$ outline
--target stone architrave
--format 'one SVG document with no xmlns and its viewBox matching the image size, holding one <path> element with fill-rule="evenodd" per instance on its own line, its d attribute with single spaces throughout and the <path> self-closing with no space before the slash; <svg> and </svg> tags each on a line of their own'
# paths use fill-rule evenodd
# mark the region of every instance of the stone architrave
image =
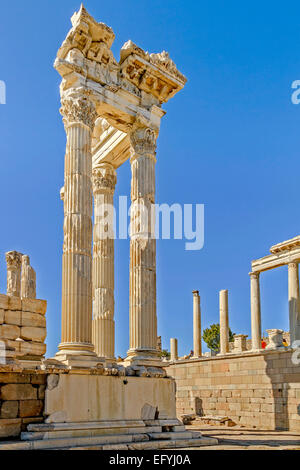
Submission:
<svg viewBox="0 0 300 470">
<path fill-rule="evenodd" d="M 111 164 L 104 163 L 97 166 L 93 169 L 92 176 L 94 203 L 94 224 L 93 247 L 93 322 L 92 326 L 93 336 L 93 342 L 95 346 L 95 351 L 98 356 L 108 359 L 114 359 L 115 353 L 115 333 L 114 310 L 114 226 L 113 198 L 116 181 L 116 172 Z"/>
<path fill-rule="evenodd" d="M 35 270 L 31 267 L 30 262 L 29 256 L 27 255 L 23 255 L 22 258 L 22 263 L 21 286 L 21 297 L 24 298 L 28 298 L 35 299 L 36 297 L 36 275 Z"/>
<path fill-rule="evenodd" d="M 18 297 L 20 297 L 21 289 L 21 264 L 22 254 L 16 251 L 11 251 L 6 253 L 7 273 L 7 295 Z"/>
</svg>

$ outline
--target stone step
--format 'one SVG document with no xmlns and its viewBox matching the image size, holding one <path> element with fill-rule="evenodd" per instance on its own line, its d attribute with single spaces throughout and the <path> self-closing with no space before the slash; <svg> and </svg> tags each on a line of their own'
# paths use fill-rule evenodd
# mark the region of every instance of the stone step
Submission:
<svg viewBox="0 0 300 470">
<path fill-rule="evenodd" d="M 113 420 L 107 421 L 75 422 L 67 423 L 69 422 L 59 423 L 33 423 L 28 425 L 27 428 L 28 431 L 36 431 L 41 432 L 57 430 L 84 429 L 116 428 L 145 427 L 145 424 L 143 420 Z M 159 425 L 157 421 L 154 422 L 158 424 L 152 424 L 155 425 Z"/>
<path fill-rule="evenodd" d="M 42 432 L 40 431 L 27 431 L 21 433 L 21 440 L 25 441 L 30 440 L 42 440 L 59 438 L 86 437 L 101 436 L 129 434 L 139 434 L 158 433 L 162 433 L 162 428 L 158 426 L 154 426 L 150 427 L 141 426 L 139 427 L 134 427 L 122 428 L 118 427 L 106 428 L 101 427 L 97 428 L 75 429 L 72 428 L 68 429 L 61 429 Z"/>
<path fill-rule="evenodd" d="M 170 449 L 176 449 L 189 447 L 193 447 L 214 446 L 218 444 L 218 440 L 214 438 L 206 437 L 202 437 L 200 438 L 188 439 L 174 440 L 176 439 L 168 440 L 160 440 L 141 442 L 126 444 L 118 444 L 98 446 L 78 447 L 73 447 L 67 450 L 115 450 L 119 451 L 124 450 L 147 450 Z"/>
<path fill-rule="evenodd" d="M 193 433 L 188 431 L 183 431 L 185 432 L 171 432 L 153 433 L 149 433 L 150 441 L 151 439 L 155 440 L 159 440 L 161 439 L 165 440 L 170 439 L 168 440 L 177 439 L 193 439 Z"/>
</svg>

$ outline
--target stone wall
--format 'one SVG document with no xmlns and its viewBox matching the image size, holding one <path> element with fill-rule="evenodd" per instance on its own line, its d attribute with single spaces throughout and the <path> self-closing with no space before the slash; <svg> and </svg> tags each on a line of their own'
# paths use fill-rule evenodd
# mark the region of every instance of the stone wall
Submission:
<svg viewBox="0 0 300 470">
<path fill-rule="evenodd" d="M 5 345 L 14 350 L 16 357 L 40 358 L 46 353 L 46 344 L 44 343 L 46 336 L 46 320 L 45 315 L 47 306 L 47 302 L 44 300 L 24 298 L 0 294 L 0 339 Z"/>
<path fill-rule="evenodd" d="M 203 415 L 229 416 L 235 423 L 242 425 L 268 429 L 283 429 L 295 431 L 300 431 L 300 365 L 294 365 L 291 359 L 292 352 L 284 351 L 266 351 L 259 353 L 252 353 L 248 352 L 238 355 L 229 355 L 225 357 L 217 357 L 175 362 L 166 368 L 168 374 L 176 379 L 177 413 L 179 419 L 183 414 L 196 413 Z"/>
<path fill-rule="evenodd" d="M 44 398 L 46 385 L 47 375 L 41 371 L 25 370 L 16 366 L 0 366 L 0 439 L 5 439 L 19 436 L 21 431 L 25 431 L 28 423 L 43 422 Z"/>
</svg>

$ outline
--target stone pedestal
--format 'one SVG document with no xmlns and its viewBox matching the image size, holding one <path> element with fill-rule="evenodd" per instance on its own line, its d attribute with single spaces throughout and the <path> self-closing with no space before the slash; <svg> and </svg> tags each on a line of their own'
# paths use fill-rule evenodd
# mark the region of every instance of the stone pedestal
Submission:
<svg viewBox="0 0 300 470">
<path fill-rule="evenodd" d="M 260 296 L 259 273 L 250 272 L 249 275 L 250 275 L 251 297 L 251 330 L 252 350 L 256 351 L 261 349 L 261 317 Z"/>
<path fill-rule="evenodd" d="M 201 319 L 200 300 L 199 291 L 195 290 L 194 292 L 193 290 L 193 357 L 199 357 L 202 355 L 201 334 Z"/>
<path fill-rule="evenodd" d="M 228 308 L 228 290 L 221 290 L 219 293 L 219 298 L 220 320 L 220 355 L 228 354 L 229 350 L 229 331 Z"/>
<path fill-rule="evenodd" d="M 112 165 L 108 164 L 101 164 L 93 169 L 92 177 L 94 200 L 94 223 L 93 246 L 93 321 L 92 328 L 95 351 L 98 356 L 107 359 L 113 360 L 115 355 L 115 333 L 114 310 L 114 217 L 113 197 L 116 181 L 116 173 Z"/>
<path fill-rule="evenodd" d="M 269 343 L 266 347 L 265 349 L 269 350 L 270 349 L 284 349 L 283 342 L 283 330 L 279 329 L 269 329 L 265 331 L 267 331 L 269 338 Z"/>
<path fill-rule="evenodd" d="M 64 202 L 64 233 L 62 279 L 62 319 L 61 342 L 56 357 L 69 365 L 89 366 L 97 361 L 92 342 L 92 255 L 91 251 L 92 241 L 92 186 L 91 181 L 92 169 L 91 146 L 91 134 L 96 116 L 93 104 L 83 93 L 79 94 L 75 91 L 63 96 L 61 110 L 67 135 L 67 142 L 65 160 L 65 174 L 63 198 Z"/>
<path fill-rule="evenodd" d="M 239 334 L 235 334 L 237 335 L 234 335 L 234 347 L 233 352 L 237 354 L 241 353 L 247 350 L 247 339 L 248 335 Z"/>
</svg>

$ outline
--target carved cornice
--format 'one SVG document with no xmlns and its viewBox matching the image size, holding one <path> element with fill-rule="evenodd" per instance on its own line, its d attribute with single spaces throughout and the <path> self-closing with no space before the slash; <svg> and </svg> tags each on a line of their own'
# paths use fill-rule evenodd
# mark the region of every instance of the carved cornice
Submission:
<svg viewBox="0 0 300 470">
<path fill-rule="evenodd" d="M 22 254 L 16 251 L 10 251 L 5 254 L 7 266 L 7 268 L 21 268 Z"/>
<path fill-rule="evenodd" d="M 93 193 L 95 194 L 105 192 L 109 192 L 114 193 L 115 187 L 117 181 L 116 172 L 112 166 L 108 164 L 101 164 L 93 169 L 92 174 L 92 179 Z"/>
<path fill-rule="evenodd" d="M 62 98 L 60 112 L 63 117 L 64 124 L 67 126 L 73 123 L 79 123 L 83 124 L 87 126 L 93 131 L 93 130 L 97 116 L 98 116 L 93 103 L 88 97 L 83 94 L 78 94 L 75 96 L 71 95 Z"/>
</svg>

